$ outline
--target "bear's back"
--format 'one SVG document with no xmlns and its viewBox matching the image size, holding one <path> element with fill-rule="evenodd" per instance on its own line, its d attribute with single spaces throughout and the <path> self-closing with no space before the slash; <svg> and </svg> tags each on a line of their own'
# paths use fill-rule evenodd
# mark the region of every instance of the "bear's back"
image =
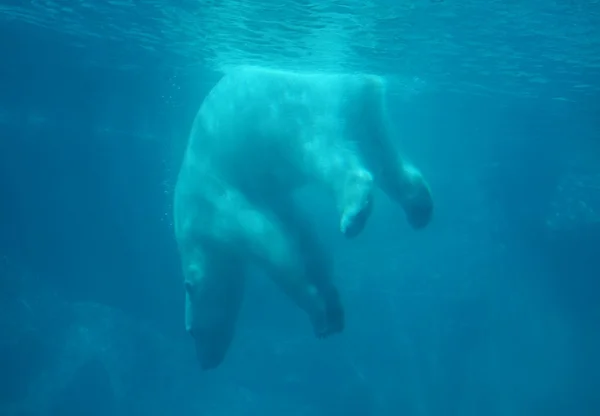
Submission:
<svg viewBox="0 0 600 416">
<path fill-rule="evenodd" d="M 328 74 L 295 72 L 253 67 L 243 67 L 225 74 L 206 97 L 195 119 L 188 146 L 188 153 L 192 154 L 196 162 L 242 187 L 255 187 L 259 184 L 285 189 L 295 188 L 305 183 L 309 174 L 305 169 L 303 154 L 307 146 L 322 145 L 314 141 L 354 139 L 353 134 L 364 135 L 366 114 L 372 111 L 383 96 L 383 83 L 380 77 L 360 74 Z"/>
</svg>

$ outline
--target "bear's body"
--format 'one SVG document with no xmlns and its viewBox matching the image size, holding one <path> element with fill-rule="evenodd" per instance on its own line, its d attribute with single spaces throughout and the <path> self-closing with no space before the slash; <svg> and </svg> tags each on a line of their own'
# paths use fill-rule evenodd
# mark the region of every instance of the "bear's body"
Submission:
<svg viewBox="0 0 600 416">
<path fill-rule="evenodd" d="M 186 328 L 195 339 L 198 358 L 203 368 L 214 368 L 221 363 L 230 344 L 243 295 L 245 269 L 250 262 L 261 265 L 288 296 L 309 315 L 316 334 L 321 338 L 343 330 L 344 314 L 337 292 L 331 280 L 331 266 L 310 225 L 297 210 L 291 199 L 292 191 L 308 183 L 317 183 L 327 188 L 333 196 L 340 214 L 340 230 L 351 238 L 362 230 L 371 211 L 374 186 L 378 186 L 403 207 L 413 228 L 423 228 L 431 218 L 432 202 L 428 186 L 418 171 L 403 161 L 390 136 L 384 101 L 384 83 L 381 78 L 369 75 L 339 74 L 330 75 L 289 72 L 255 68 L 241 68 L 224 76 L 206 97 L 195 119 L 175 190 L 175 232 L 181 256 L 186 288 Z"/>
</svg>

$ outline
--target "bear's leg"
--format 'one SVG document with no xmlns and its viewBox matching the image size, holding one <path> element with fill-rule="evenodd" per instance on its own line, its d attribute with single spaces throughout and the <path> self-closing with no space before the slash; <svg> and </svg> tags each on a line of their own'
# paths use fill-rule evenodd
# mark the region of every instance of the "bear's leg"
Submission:
<svg viewBox="0 0 600 416">
<path fill-rule="evenodd" d="M 408 222 L 414 229 L 421 229 L 428 225 L 431 219 L 433 210 L 433 202 L 429 186 L 420 171 L 405 160 L 387 133 L 378 135 L 373 134 L 368 143 L 363 144 L 362 152 L 366 155 L 373 170 L 378 185 L 388 196 L 392 200 L 402 206 Z M 373 129 L 374 132 L 382 130 Z"/>
<path fill-rule="evenodd" d="M 433 211 L 433 202 L 430 189 L 426 181 L 420 171 L 412 165 L 402 160 L 399 156 L 393 162 L 393 166 L 382 169 L 381 187 L 384 192 L 394 201 L 400 204 L 405 212 L 408 223 L 415 229 L 421 229 L 427 226 L 431 220 Z"/>
<path fill-rule="evenodd" d="M 243 298 L 245 265 L 234 250 L 227 249 L 224 245 L 190 240 L 189 244 L 180 246 L 181 256 L 185 282 L 186 301 L 185 306 L 185 319 L 186 329 L 194 339 L 197 358 L 202 369 L 206 370 L 215 368 L 221 364 L 230 346 L 235 330 L 235 325 Z"/>
<path fill-rule="evenodd" d="M 312 318 L 315 334 L 319 337 L 325 337 L 332 334 L 342 332 L 344 328 L 344 312 L 338 291 L 333 282 L 333 265 L 331 259 L 316 232 L 313 225 L 291 198 L 282 197 L 277 201 L 271 204 L 286 234 L 294 244 L 304 268 L 307 281 L 318 292 L 320 301 L 324 304 L 325 315 L 318 315 Z M 284 285 L 287 275 L 273 271 L 272 278 L 280 285 L 282 280 Z"/>
<path fill-rule="evenodd" d="M 374 181 L 372 173 L 366 168 L 356 151 L 348 141 L 335 140 L 331 142 L 320 140 L 317 135 L 317 139 L 305 147 L 306 160 L 316 178 L 327 186 L 333 193 L 340 216 L 340 230 L 346 237 L 351 238 L 356 236 L 363 230 L 372 211 Z"/>
<path fill-rule="evenodd" d="M 244 251 L 269 273 L 280 288 L 294 303 L 308 314 L 316 334 L 321 337 L 340 331 L 343 327 L 343 314 L 336 291 L 329 281 L 329 273 L 323 256 L 323 262 L 315 255 L 312 264 L 307 261 L 307 256 L 301 249 L 309 247 L 287 226 L 278 214 L 288 209 L 270 200 L 264 200 L 257 206 L 247 200 L 241 193 L 229 190 L 229 199 L 234 202 L 237 212 L 235 220 L 236 228 L 242 232 L 240 240 L 240 249 Z"/>
</svg>

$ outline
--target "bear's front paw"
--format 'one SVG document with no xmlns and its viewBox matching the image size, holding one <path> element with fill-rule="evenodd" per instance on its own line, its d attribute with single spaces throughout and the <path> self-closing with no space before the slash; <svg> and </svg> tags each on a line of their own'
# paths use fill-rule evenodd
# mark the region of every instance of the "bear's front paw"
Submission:
<svg viewBox="0 0 600 416">
<path fill-rule="evenodd" d="M 363 229 L 372 211 L 373 197 L 372 199 L 373 189 L 373 177 L 368 171 L 358 171 L 349 175 L 344 192 L 344 196 L 342 204 L 342 211 L 340 225 L 341 232 L 348 238 L 352 238 L 358 235 Z"/>
<path fill-rule="evenodd" d="M 315 335 L 318 338 L 325 338 L 336 333 L 340 333 L 344 330 L 345 322 L 345 317 L 344 310 L 342 305 L 336 288 L 330 285 L 320 289 L 319 291 L 323 306 L 318 313 L 314 314 L 311 318 Z"/>
<path fill-rule="evenodd" d="M 316 338 L 323 339 L 335 334 L 343 332 L 344 326 L 344 312 L 342 308 L 337 309 L 328 311 L 326 315 L 324 315 L 312 320 L 313 328 Z"/>
</svg>

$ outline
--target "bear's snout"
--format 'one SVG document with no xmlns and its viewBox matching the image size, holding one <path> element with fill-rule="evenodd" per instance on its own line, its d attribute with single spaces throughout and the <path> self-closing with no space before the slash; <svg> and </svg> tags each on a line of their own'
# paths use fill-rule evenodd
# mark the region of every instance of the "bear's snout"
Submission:
<svg viewBox="0 0 600 416">
<path fill-rule="evenodd" d="M 202 370 L 209 370 L 218 367 L 223 361 L 229 346 L 230 338 L 223 331 L 203 329 L 191 329 L 188 331 L 193 338 L 196 352 L 196 356 Z"/>
</svg>

